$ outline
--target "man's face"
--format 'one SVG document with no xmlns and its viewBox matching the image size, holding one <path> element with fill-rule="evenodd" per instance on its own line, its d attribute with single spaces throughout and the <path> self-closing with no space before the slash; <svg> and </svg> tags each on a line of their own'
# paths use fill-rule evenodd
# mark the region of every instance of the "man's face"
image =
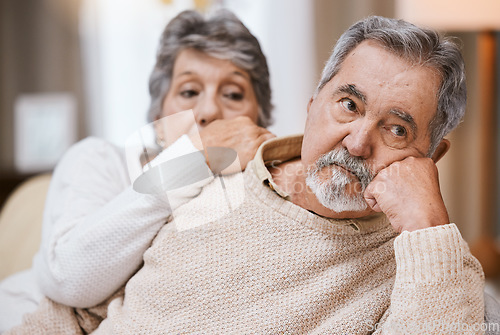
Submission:
<svg viewBox="0 0 500 335">
<path fill-rule="evenodd" d="M 341 163 L 342 168 L 335 164 L 329 164 L 329 158 L 320 157 L 333 151 L 344 151 L 344 159 L 355 161 L 352 166 L 363 165 L 371 170 L 373 176 L 393 162 L 402 160 L 408 156 L 425 157 L 430 145 L 429 123 L 436 113 L 440 80 L 438 73 L 430 67 L 415 66 L 389 52 L 373 41 L 364 41 L 353 50 L 345 59 L 338 74 L 329 81 L 309 105 L 302 149 L 302 161 L 305 168 L 314 173 L 314 182 L 323 186 L 327 189 L 335 188 L 332 177 L 336 180 L 344 178 L 344 183 L 340 182 L 344 194 L 348 197 L 361 199 L 362 206 L 352 206 L 346 211 L 367 214 L 371 211 L 366 207 L 362 197 L 364 187 L 360 187 L 360 176 L 368 171 L 352 171 L 351 165 Z M 344 212 L 336 208 L 335 212 Z"/>
</svg>

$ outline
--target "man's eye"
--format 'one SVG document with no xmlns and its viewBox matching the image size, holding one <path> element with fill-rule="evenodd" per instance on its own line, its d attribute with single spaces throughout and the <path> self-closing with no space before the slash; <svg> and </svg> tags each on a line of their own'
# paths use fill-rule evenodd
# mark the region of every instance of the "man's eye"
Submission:
<svg viewBox="0 0 500 335">
<path fill-rule="evenodd" d="M 357 112 L 357 106 L 355 102 L 348 98 L 342 98 L 340 102 L 342 106 L 346 109 L 351 112 Z"/>
<path fill-rule="evenodd" d="M 243 99 L 244 97 L 242 93 L 233 92 L 231 93 L 225 93 L 224 96 L 225 97 L 231 100 L 238 101 L 244 100 Z"/>
<path fill-rule="evenodd" d="M 390 130 L 395 136 L 400 137 L 406 137 L 407 133 L 407 130 L 402 126 L 396 125 L 394 125 L 390 127 Z"/>
<path fill-rule="evenodd" d="M 180 95 L 184 98 L 191 98 L 198 95 L 198 92 L 194 90 L 184 90 L 180 92 Z"/>
</svg>

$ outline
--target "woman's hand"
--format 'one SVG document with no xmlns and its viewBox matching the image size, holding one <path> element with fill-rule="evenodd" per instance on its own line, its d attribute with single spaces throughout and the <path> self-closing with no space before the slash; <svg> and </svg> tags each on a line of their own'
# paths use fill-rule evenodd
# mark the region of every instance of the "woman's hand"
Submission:
<svg viewBox="0 0 500 335">
<path fill-rule="evenodd" d="M 201 150 L 211 147 L 218 147 L 231 148 L 237 153 L 241 167 L 241 171 L 245 169 L 249 161 L 253 159 L 258 148 L 263 142 L 276 136 L 266 129 L 258 126 L 247 117 L 241 116 L 234 119 L 226 120 L 215 120 L 198 132 L 202 142 L 203 148 L 198 148 Z M 196 137 L 191 133 L 190 138 L 195 146 L 199 147 L 200 143 L 196 141 Z M 235 172 L 233 167 L 230 172 Z"/>
</svg>

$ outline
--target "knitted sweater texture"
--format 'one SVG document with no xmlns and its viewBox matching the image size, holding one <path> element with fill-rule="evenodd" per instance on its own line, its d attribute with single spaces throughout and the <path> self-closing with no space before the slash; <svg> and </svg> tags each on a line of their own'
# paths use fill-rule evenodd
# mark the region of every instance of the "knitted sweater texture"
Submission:
<svg viewBox="0 0 500 335">
<path fill-rule="evenodd" d="M 355 334 L 379 333 L 402 334 L 452 334 L 450 324 L 454 322 L 469 325 L 483 324 L 482 272 L 479 264 L 470 254 L 455 225 L 437 227 L 413 233 L 405 233 L 398 237 L 384 216 L 358 220 L 332 220 L 317 216 L 281 198 L 258 181 L 250 168 L 245 174 L 246 194 L 239 207 L 216 220 L 207 222 L 203 219 L 217 211 L 224 199 L 220 184 L 215 181 L 206 187 L 198 197 L 174 212 L 176 224 L 163 228 L 144 257 L 145 265 L 128 283 L 124 299 L 116 299 L 110 305 L 108 316 L 96 333 L 147 334 Z M 184 217 L 197 217 L 201 225 L 186 230 L 180 229 Z M 227 177 L 225 184 L 230 190 L 237 180 Z M 440 321 L 425 325 L 432 320 Z"/>
<path fill-rule="evenodd" d="M 67 152 L 55 170 L 48 194 L 44 215 L 42 240 L 40 250 L 34 258 L 34 268 L 42 293 L 55 301 L 75 307 L 91 307 L 103 301 L 123 285 L 142 264 L 142 256 L 159 230 L 166 222 L 171 213 L 171 208 L 186 201 L 199 193 L 201 185 L 195 185 L 181 195 L 170 192 L 168 196 L 156 196 L 135 192 L 130 183 L 124 151 L 103 140 L 95 138 L 87 138 L 74 146 Z M 157 158 L 167 159 L 195 150 L 186 137 L 173 144 Z"/>
<path fill-rule="evenodd" d="M 100 318 L 105 318 L 92 334 L 483 334 L 483 273 L 477 260 L 472 257 L 456 226 L 452 224 L 397 235 L 383 214 L 361 219 L 336 220 L 320 217 L 282 198 L 259 180 L 250 166 L 244 173 L 225 177 L 223 183 L 216 179 L 204 187 L 200 195 L 174 211 L 173 221 L 163 227 L 144 256 L 144 265 L 127 283 L 124 293 L 112 298 L 106 313 L 103 306 L 98 307 Z M 27 329 L 59 329 L 66 327 L 73 334 L 78 327 L 90 332 L 93 328 L 80 326 L 89 316 L 75 309 L 72 317 L 61 317 L 48 321 L 42 313 L 11 334 L 28 334 Z M 66 308 L 49 302 L 51 315 Z"/>
</svg>

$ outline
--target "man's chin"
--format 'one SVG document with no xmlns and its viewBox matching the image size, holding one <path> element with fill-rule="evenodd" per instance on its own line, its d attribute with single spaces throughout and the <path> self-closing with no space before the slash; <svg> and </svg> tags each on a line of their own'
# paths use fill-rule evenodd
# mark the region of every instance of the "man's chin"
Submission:
<svg viewBox="0 0 500 335">
<path fill-rule="evenodd" d="M 339 187 L 339 185 L 329 185 L 329 192 L 326 192 L 325 189 L 318 190 L 315 193 L 317 199 L 323 206 L 337 213 L 354 212 L 363 212 L 370 208 L 369 207 L 364 198 L 362 193 L 357 190 L 362 187 L 359 182 L 357 183 L 351 183 Z"/>
<path fill-rule="evenodd" d="M 337 219 L 359 218 L 367 216 L 374 213 L 374 212 L 365 202 L 365 206 L 353 207 L 355 206 L 344 206 L 336 204 L 337 205 L 326 204 L 327 206 L 321 203 L 324 209 L 316 212 L 322 216 Z"/>
<path fill-rule="evenodd" d="M 334 169 L 322 169 L 313 174 L 307 176 L 306 183 L 319 203 L 324 209 L 318 209 L 320 215 L 335 217 L 359 217 L 371 211 L 364 199 L 361 184 L 357 178 L 346 170 L 333 164 Z M 338 174 L 335 178 L 329 173 Z M 327 213 L 330 215 L 325 215 Z"/>
<path fill-rule="evenodd" d="M 343 213 L 350 212 L 348 213 L 359 212 L 364 212 L 369 209 L 368 205 L 367 204 L 364 200 L 360 201 L 353 201 L 351 200 L 346 202 L 347 201 L 330 202 L 324 203 L 320 201 L 321 204 L 328 209 L 337 213 Z"/>
<path fill-rule="evenodd" d="M 354 185 L 350 184 L 340 187 L 336 185 L 337 189 L 333 192 L 333 185 L 329 185 L 332 187 L 327 187 L 323 184 L 322 186 L 312 191 L 320 204 L 326 208 L 337 213 L 365 212 L 369 207 L 361 193 L 353 192 Z M 325 189 L 328 188 L 328 191 Z"/>
</svg>

